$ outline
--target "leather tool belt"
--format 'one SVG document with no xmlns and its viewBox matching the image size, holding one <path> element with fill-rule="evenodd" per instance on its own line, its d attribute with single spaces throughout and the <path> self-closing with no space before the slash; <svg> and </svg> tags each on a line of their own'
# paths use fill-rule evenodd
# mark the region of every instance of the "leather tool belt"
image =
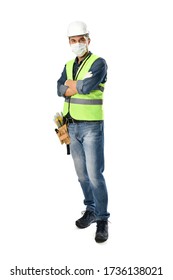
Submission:
<svg viewBox="0 0 173 280">
<path fill-rule="evenodd" d="M 57 129 L 55 129 L 56 132 L 58 136 L 61 143 L 61 144 L 65 144 L 64 143 L 68 145 L 69 143 L 70 145 L 70 136 L 69 136 L 67 124 L 65 122 L 65 124 Z"/>
</svg>

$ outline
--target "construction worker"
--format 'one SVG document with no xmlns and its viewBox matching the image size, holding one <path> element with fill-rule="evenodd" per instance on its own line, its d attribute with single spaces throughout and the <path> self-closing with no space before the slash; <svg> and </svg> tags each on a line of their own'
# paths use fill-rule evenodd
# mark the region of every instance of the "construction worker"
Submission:
<svg viewBox="0 0 173 280">
<path fill-rule="evenodd" d="M 108 200 L 107 188 L 103 174 L 104 168 L 104 134 L 103 97 L 104 87 L 107 77 L 107 65 L 104 59 L 91 53 L 88 48 L 90 43 L 89 33 L 85 23 L 80 21 L 76 21 L 69 24 L 68 29 L 68 38 L 71 49 L 77 57 L 66 63 L 60 78 L 57 82 L 57 92 L 59 96 L 64 98 L 64 104 L 63 115 L 68 125 L 68 129 L 70 137 L 70 149 L 74 163 L 75 168 L 84 196 L 84 202 L 86 210 L 83 216 L 76 221 L 77 228 L 86 228 L 96 221 L 97 225 L 95 238 L 96 242 L 105 242 L 108 238 L 108 219 L 110 215 L 107 210 Z"/>
</svg>

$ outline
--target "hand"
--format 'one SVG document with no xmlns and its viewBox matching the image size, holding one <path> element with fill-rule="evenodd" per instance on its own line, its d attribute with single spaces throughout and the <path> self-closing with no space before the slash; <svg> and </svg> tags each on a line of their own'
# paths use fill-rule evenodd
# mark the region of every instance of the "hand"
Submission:
<svg viewBox="0 0 173 280">
<path fill-rule="evenodd" d="M 69 87 L 71 89 L 77 93 L 77 88 L 76 87 L 77 81 L 70 80 L 66 80 L 65 85 Z"/>
<path fill-rule="evenodd" d="M 93 76 L 93 75 L 91 71 L 90 71 L 88 72 L 87 72 L 83 79 L 89 78 Z"/>
<path fill-rule="evenodd" d="M 77 94 L 77 92 L 72 90 L 71 88 L 67 88 L 67 89 L 64 95 L 67 97 L 73 96 L 73 95 Z"/>
</svg>

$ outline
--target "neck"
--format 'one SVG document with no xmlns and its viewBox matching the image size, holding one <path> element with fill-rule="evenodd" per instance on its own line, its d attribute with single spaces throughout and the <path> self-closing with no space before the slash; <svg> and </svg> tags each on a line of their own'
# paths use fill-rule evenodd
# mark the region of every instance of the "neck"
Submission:
<svg viewBox="0 0 173 280">
<path fill-rule="evenodd" d="M 79 57 L 78 58 L 78 63 L 79 63 L 88 55 L 89 51 L 87 51 L 83 56 Z"/>
</svg>

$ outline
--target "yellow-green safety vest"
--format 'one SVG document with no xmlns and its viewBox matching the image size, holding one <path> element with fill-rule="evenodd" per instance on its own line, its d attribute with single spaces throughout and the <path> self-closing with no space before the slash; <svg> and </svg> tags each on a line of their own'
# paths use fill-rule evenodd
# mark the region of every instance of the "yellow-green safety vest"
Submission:
<svg viewBox="0 0 173 280">
<path fill-rule="evenodd" d="M 64 106 L 63 111 L 63 115 L 66 116 L 69 112 L 71 116 L 71 117 L 77 120 L 84 120 L 89 121 L 102 120 L 104 119 L 103 106 L 103 97 L 104 85 L 103 83 L 99 84 L 99 85 L 97 90 L 93 90 L 88 94 L 80 94 L 78 93 L 73 96 L 65 98 Z M 82 80 L 89 71 L 91 67 L 91 66 L 99 57 L 93 54 L 90 54 L 92 55 L 86 57 L 79 68 L 76 75 L 75 80 Z M 73 65 L 75 60 L 74 59 L 67 62 L 66 67 L 66 71 L 67 79 L 69 79 L 73 80 Z"/>
</svg>

